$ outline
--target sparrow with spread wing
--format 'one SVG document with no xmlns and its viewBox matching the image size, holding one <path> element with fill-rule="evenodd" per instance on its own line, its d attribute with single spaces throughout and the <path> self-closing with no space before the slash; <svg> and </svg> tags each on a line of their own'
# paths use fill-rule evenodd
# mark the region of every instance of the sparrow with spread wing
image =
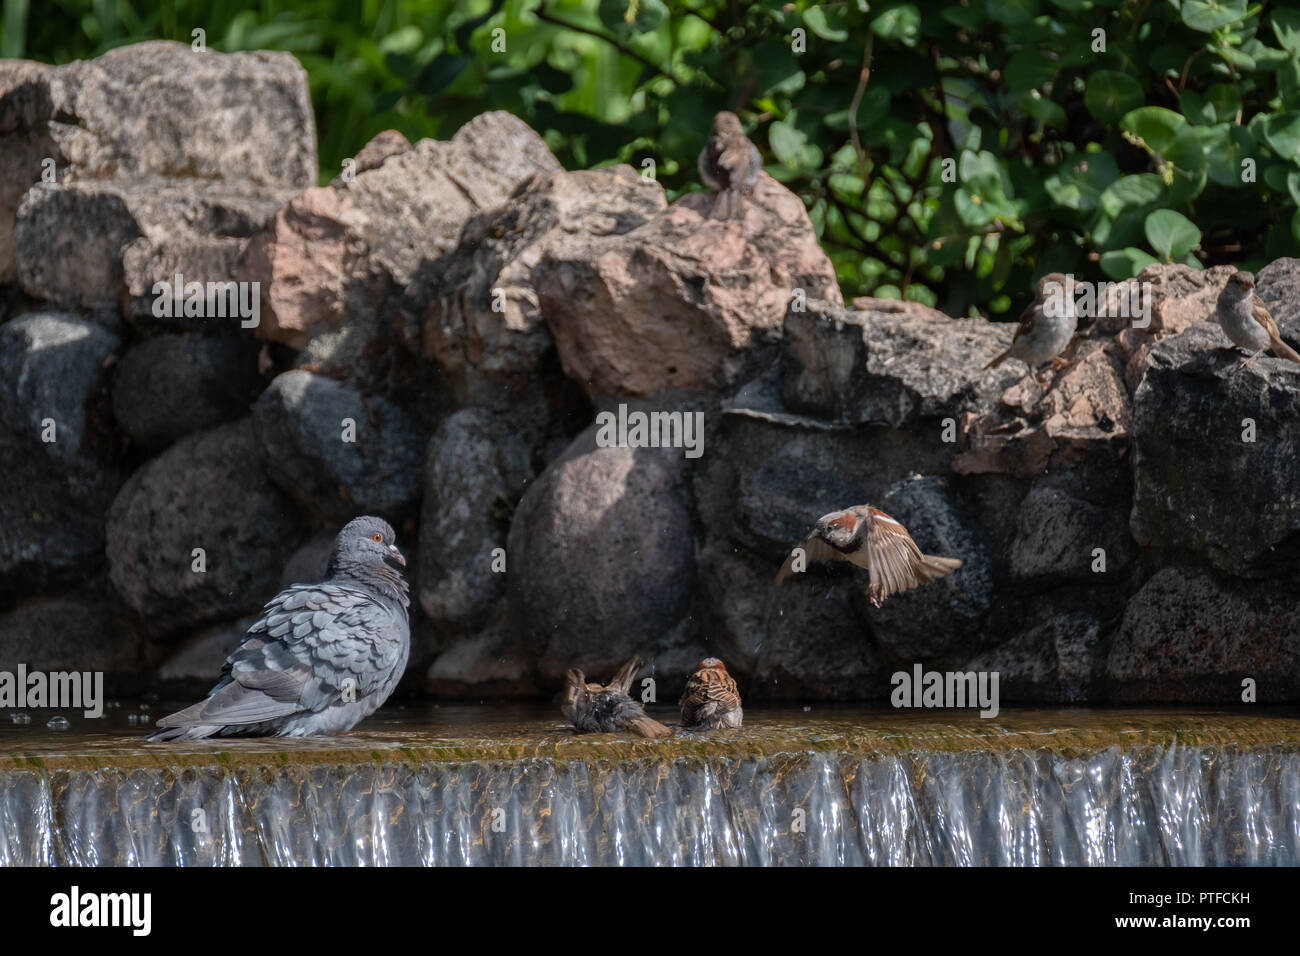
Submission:
<svg viewBox="0 0 1300 956">
<path fill-rule="evenodd" d="M 672 736 L 672 730 L 646 715 L 641 705 L 629 696 L 631 685 L 641 665 L 640 659 L 633 658 L 622 666 L 608 685 L 587 682 L 584 673 L 576 668 L 567 670 L 565 688 L 561 708 L 564 716 L 570 720 L 578 733 L 613 733 L 630 730 L 650 739 L 656 739 Z"/>
<path fill-rule="evenodd" d="M 793 550 L 777 574 L 775 583 L 780 584 L 792 573 L 801 548 L 805 564 L 832 560 L 847 561 L 867 569 L 871 575 L 867 593 L 873 605 L 878 608 L 888 597 L 934 581 L 962 567 L 961 559 L 923 554 L 900 522 L 868 504 L 823 515 L 803 543 Z"/>
<path fill-rule="evenodd" d="M 1242 364 L 1254 360 L 1266 350 L 1281 358 L 1300 363 L 1300 355 L 1282 340 L 1278 326 L 1262 301 L 1254 292 L 1255 284 L 1254 277 L 1250 272 L 1238 271 L 1231 276 L 1218 298 L 1216 311 L 1218 320 L 1226 335 L 1235 345 L 1253 353 L 1243 360 Z"/>
<path fill-rule="evenodd" d="M 711 657 L 701 661 L 697 670 L 688 680 L 680 702 L 682 724 L 691 730 L 709 730 L 740 727 L 743 719 L 741 700 L 736 683 L 720 659 Z"/>
</svg>

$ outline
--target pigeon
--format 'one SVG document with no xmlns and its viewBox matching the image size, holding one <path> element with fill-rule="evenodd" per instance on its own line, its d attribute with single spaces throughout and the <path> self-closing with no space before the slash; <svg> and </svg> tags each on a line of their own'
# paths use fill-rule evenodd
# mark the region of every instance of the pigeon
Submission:
<svg viewBox="0 0 1300 956">
<path fill-rule="evenodd" d="M 1251 362 L 1266 350 L 1281 358 L 1300 364 L 1300 355 L 1281 338 L 1277 324 L 1262 301 L 1254 292 L 1255 284 L 1254 277 L 1250 272 L 1238 271 L 1233 274 L 1219 296 L 1216 305 L 1217 318 L 1227 337 L 1237 346 L 1253 354 L 1244 359 L 1241 365 Z"/>
<path fill-rule="evenodd" d="M 612 733 L 631 730 L 651 740 L 672 736 L 672 730 L 646 715 L 640 704 L 630 698 L 628 691 L 641 665 L 640 659 L 633 658 L 622 666 L 608 685 L 588 683 L 582 671 L 575 669 L 567 670 L 562 712 L 573 724 L 578 733 Z"/>
<path fill-rule="evenodd" d="M 680 704 L 682 722 L 689 730 L 711 730 L 727 728 L 740 728 L 743 720 L 743 711 L 736 683 L 720 659 L 711 657 L 701 661 L 697 670 L 688 680 Z"/>
<path fill-rule="evenodd" d="M 408 586 L 399 568 L 407 563 L 395 545 L 395 531 L 380 518 L 365 516 L 351 520 L 337 535 L 324 582 L 316 585 L 293 584 L 271 600 L 237 649 L 225 661 L 221 677 L 206 699 L 156 722 L 161 729 L 146 737 L 150 743 L 235 735 L 296 737 L 340 734 L 349 730 L 384 704 L 401 677 L 409 656 Z"/>
<path fill-rule="evenodd" d="M 724 111 L 715 116 L 708 141 L 698 157 L 697 166 L 701 181 L 718 194 L 712 216 L 717 219 L 739 219 L 743 192 L 753 186 L 762 168 L 762 159 L 757 149 L 745 135 L 739 119 L 735 113 Z"/>
<path fill-rule="evenodd" d="M 823 515 L 803 543 L 793 550 L 778 572 L 774 583 L 780 585 L 792 572 L 796 559 L 801 549 L 806 563 L 831 560 L 847 561 L 869 570 L 870 577 L 867 593 L 873 606 L 880 607 L 887 597 L 945 577 L 963 565 L 960 559 L 923 554 L 900 522 L 869 504 Z"/>
<path fill-rule="evenodd" d="M 1024 311 L 1009 348 L 985 365 L 983 369 L 996 368 L 1009 357 L 1023 361 L 1033 373 L 1042 365 L 1057 358 L 1069 345 L 1077 330 L 1077 315 L 1074 301 L 1065 292 L 1070 288 L 1066 275 L 1051 272 L 1039 280 L 1034 301 Z"/>
</svg>

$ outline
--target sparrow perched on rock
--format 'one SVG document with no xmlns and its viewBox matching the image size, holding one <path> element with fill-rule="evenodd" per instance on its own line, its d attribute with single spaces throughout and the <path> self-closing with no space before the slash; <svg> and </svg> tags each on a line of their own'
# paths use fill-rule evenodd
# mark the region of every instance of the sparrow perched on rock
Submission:
<svg viewBox="0 0 1300 956">
<path fill-rule="evenodd" d="M 630 730 L 650 739 L 658 739 L 671 736 L 672 730 L 646 715 L 641 705 L 629 696 L 631 685 L 642 663 L 635 657 L 622 666 L 608 685 L 588 683 L 582 671 L 573 668 L 567 671 L 562 711 L 579 733 L 613 733 Z"/>
<path fill-rule="evenodd" d="M 1045 363 L 1054 359 L 1067 348 L 1076 333 L 1077 315 L 1074 301 L 1066 292 L 1067 277 L 1059 273 L 1049 273 L 1039 280 L 1034 301 L 1024 311 L 1010 347 L 984 366 L 985 370 L 998 366 L 1008 358 L 1018 359 L 1026 364 L 1032 373 Z"/>
<path fill-rule="evenodd" d="M 757 149 L 745 135 L 739 119 L 734 113 L 725 111 L 715 115 L 708 141 L 699 155 L 697 164 L 701 181 L 718 194 L 713 211 L 713 219 L 740 219 L 744 193 L 755 183 L 762 166 L 762 159 Z"/>
<path fill-rule="evenodd" d="M 230 735 L 299 736 L 331 735 L 346 732 L 381 706 L 399 681 L 409 657 L 408 586 L 399 568 L 407 563 L 396 547 L 394 530 L 378 517 L 359 517 L 349 522 L 337 535 L 323 584 L 290 586 L 266 604 L 263 617 L 250 627 L 242 643 L 225 661 L 221 678 L 204 700 L 158 721 L 159 730 L 146 738 L 151 741 L 190 740 Z"/>
<path fill-rule="evenodd" d="M 1217 318 L 1227 337 L 1237 346 L 1254 353 L 1243 360 L 1243 364 L 1256 358 L 1266 350 L 1281 358 L 1300 363 L 1300 355 L 1282 340 L 1278 327 L 1260 298 L 1254 294 L 1254 277 L 1250 272 L 1238 271 L 1231 276 L 1218 298 L 1216 312 Z"/>
<path fill-rule="evenodd" d="M 801 545 L 807 563 L 830 560 L 848 561 L 868 570 L 871 576 L 867 592 L 873 606 L 878 607 L 890 596 L 941 579 L 963 565 L 960 559 L 923 554 L 900 522 L 868 504 L 824 515 Z M 775 577 L 779 586 L 792 572 L 798 550 L 794 549 Z"/>
<path fill-rule="evenodd" d="M 680 702 L 682 724 L 692 730 L 709 730 L 741 727 L 743 718 L 741 700 L 736 683 L 720 659 L 711 657 L 701 661 L 697 670 L 688 680 Z"/>
</svg>

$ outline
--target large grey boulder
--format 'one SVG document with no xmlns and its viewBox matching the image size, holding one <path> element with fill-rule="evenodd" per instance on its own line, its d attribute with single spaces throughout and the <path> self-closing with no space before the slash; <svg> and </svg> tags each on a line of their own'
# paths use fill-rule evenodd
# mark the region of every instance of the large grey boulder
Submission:
<svg viewBox="0 0 1300 956">
<path fill-rule="evenodd" d="M 382 396 L 367 396 L 346 383 L 296 368 L 278 375 L 253 406 L 253 420 L 261 464 L 273 481 L 307 511 L 322 521 L 339 525 L 360 514 L 378 514 L 395 523 L 412 507 L 420 493 L 426 434 L 403 410 Z"/>
<path fill-rule="evenodd" d="M 28 314 L 0 326 L 0 460 L 4 461 L 5 480 L 0 486 L 0 589 L 15 587 L 28 594 L 56 582 L 73 580 L 101 561 L 104 542 L 103 516 L 121 481 L 117 440 L 106 416 L 109 370 L 119 345 L 117 337 L 99 325 L 68 313 Z"/>
<path fill-rule="evenodd" d="M 1242 575 L 1265 573 L 1296 556 L 1300 515 L 1300 366 L 1267 355 L 1241 367 L 1243 353 L 1232 348 L 1219 326 L 1206 323 L 1158 343 L 1151 351 L 1143 381 L 1134 398 L 1134 495 L 1131 518 L 1132 536 L 1145 547 L 1190 551 L 1226 572 Z"/>
<path fill-rule="evenodd" d="M 795 303 L 787 313 L 782 347 L 783 401 L 790 410 L 848 424 L 886 425 L 895 428 L 912 427 L 923 420 L 958 416 L 965 412 L 980 414 L 993 410 L 1003 390 L 1016 378 L 1008 369 L 982 370 L 982 366 L 1010 343 L 1011 327 L 973 319 L 957 320 L 913 304 L 865 300 L 868 310 L 848 310 L 826 302 Z"/>
<path fill-rule="evenodd" d="M 999 674 L 999 695 L 1002 701 L 1020 703 L 1083 704 L 1094 700 L 1096 682 L 1104 660 L 1103 627 L 1098 617 L 1085 611 L 1060 609 L 996 647 L 982 652 L 960 666 L 959 670 Z"/>
<path fill-rule="evenodd" d="M 20 197 L 45 174 L 60 184 L 113 178 L 128 182 L 152 179 L 188 179 L 214 186 L 220 182 L 301 189 L 316 180 L 315 128 L 305 71 L 292 54 L 272 52 L 221 53 L 158 40 L 116 48 L 95 59 L 53 67 L 19 61 L 0 63 L 0 155 L 6 158 L 5 176 L 0 177 L 0 283 L 14 275 L 12 228 Z"/>
<path fill-rule="evenodd" d="M 510 589 L 516 617 L 534 649 L 541 675 L 553 681 L 575 664 L 595 674 L 613 670 L 634 653 L 647 654 L 686 640 L 694 592 L 696 546 L 681 450 L 596 446 L 594 427 L 583 433 L 525 492 L 510 528 L 507 550 Z"/>
<path fill-rule="evenodd" d="M 464 409 L 448 417 L 429 441 L 424 469 L 424 490 L 420 523 L 420 574 L 417 590 L 420 605 L 437 625 L 454 632 L 473 631 L 482 625 L 505 593 L 507 576 L 503 558 L 509 521 L 525 485 L 535 476 L 529 446 L 505 418 L 484 409 Z"/>
<path fill-rule="evenodd" d="M 127 317 L 146 326 L 211 334 L 252 336 L 253 322 L 260 322 L 260 301 L 250 284 L 236 290 L 242 297 L 236 304 L 223 289 L 209 290 L 209 283 L 242 283 L 240 259 L 249 237 L 263 227 L 295 192 L 291 187 L 164 179 L 136 180 L 114 179 L 36 185 L 21 199 L 14 224 L 18 277 L 25 291 L 39 298 L 85 308 L 122 308 Z M 188 300 L 198 300 L 198 295 L 184 290 L 202 285 L 201 316 L 184 312 Z M 181 301 L 170 295 L 171 309 L 159 283 L 174 288 L 180 275 Z"/>
<path fill-rule="evenodd" d="M 1051 485 L 1039 482 L 1033 486 L 1018 507 L 1015 522 L 1015 537 L 1011 544 L 1009 558 L 1011 576 L 1018 581 L 1045 584 L 1073 583 L 1099 585 L 1122 582 L 1136 557 L 1136 549 L 1128 531 L 1127 508 L 1099 506 L 1070 493 L 1067 482 Z"/>
<path fill-rule="evenodd" d="M 0 671 L 13 672 L 17 664 L 24 663 L 30 671 L 103 671 L 108 680 L 118 683 L 125 681 L 138 682 L 143 661 L 143 644 L 115 622 L 112 607 L 98 587 L 86 587 L 85 581 L 79 594 L 58 597 L 30 599 L 0 615 Z"/>
<path fill-rule="evenodd" d="M 262 383 L 257 368 L 256 345 L 251 341 L 205 337 L 194 334 L 165 334 L 140 341 L 127 350 L 118 364 L 112 395 L 113 415 L 132 441 L 146 448 L 159 449 L 185 435 L 245 416 Z"/>
<path fill-rule="evenodd" d="M 1255 702 L 1264 704 L 1300 701 L 1300 612 L 1292 580 L 1249 582 L 1186 565 L 1172 565 L 1157 572 L 1130 601 L 1108 656 L 1105 673 L 1110 701 L 1120 703 L 1188 702 L 1231 705 L 1243 702 L 1243 681 L 1249 678 L 1255 685 Z"/>
<path fill-rule="evenodd" d="M 277 592 L 282 565 L 300 542 L 301 532 L 291 501 L 271 483 L 260 463 L 252 422 L 247 419 L 182 439 L 135 472 L 120 491 L 109 512 L 107 523 L 107 552 L 110 580 L 119 597 L 135 616 L 137 626 L 152 634 L 168 636 L 255 611 Z"/>
</svg>

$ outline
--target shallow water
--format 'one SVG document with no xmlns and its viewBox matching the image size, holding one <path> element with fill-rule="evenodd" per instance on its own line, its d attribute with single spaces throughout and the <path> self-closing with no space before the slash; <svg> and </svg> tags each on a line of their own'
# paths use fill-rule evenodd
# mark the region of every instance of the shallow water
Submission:
<svg viewBox="0 0 1300 956">
<path fill-rule="evenodd" d="M 322 740 L 234 740 L 146 745 L 126 703 L 97 723 L 70 714 L 70 731 L 49 730 L 44 712 L 24 726 L 0 723 L 0 863 L 193 865 L 742 864 L 1300 864 L 1300 721 L 1286 711 L 1092 710 L 1009 710 L 989 721 L 971 714 L 825 706 L 747 710 L 746 728 L 737 733 L 687 734 L 661 743 L 620 735 L 574 736 L 553 708 L 541 705 L 450 705 L 386 710 L 348 736 Z M 149 721 L 171 708 L 152 703 Z"/>
</svg>

